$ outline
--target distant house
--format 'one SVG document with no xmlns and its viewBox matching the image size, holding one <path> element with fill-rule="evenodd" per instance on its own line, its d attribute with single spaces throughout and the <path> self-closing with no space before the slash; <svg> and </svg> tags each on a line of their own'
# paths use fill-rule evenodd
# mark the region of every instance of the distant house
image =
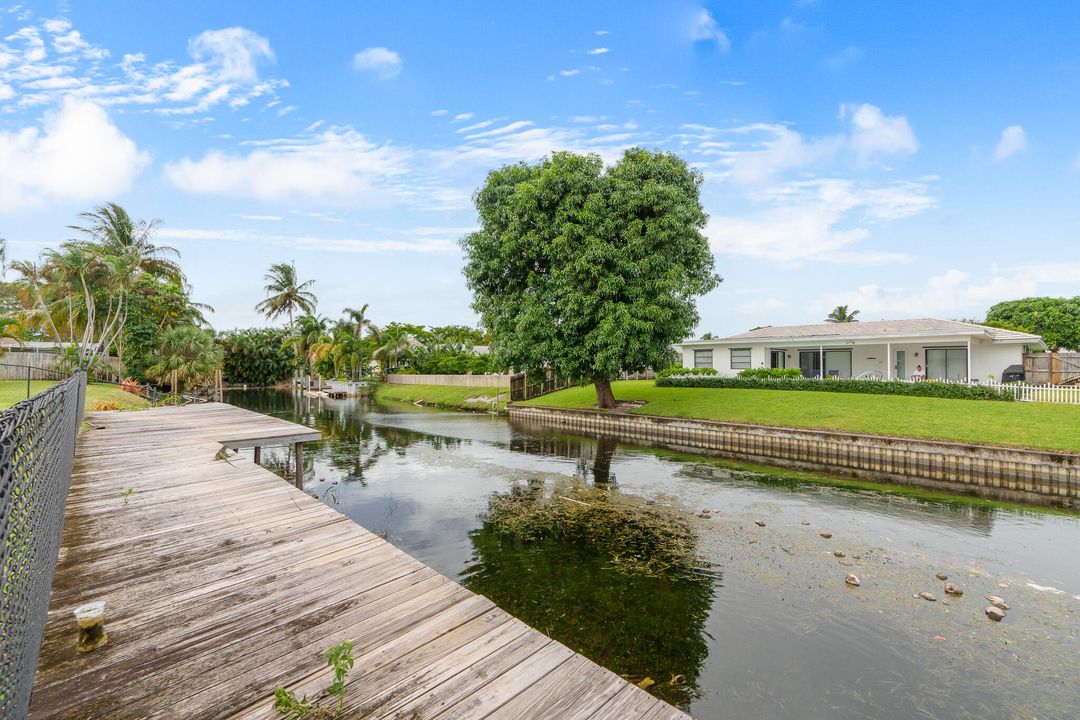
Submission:
<svg viewBox="0 0 1080 720">
<path fill-rule="evenodd" d="M 693 368 L 712 367 L 722 376 L 733 376 L 747 368 L 799 368 L 806 377 L 910 379 L 920 365 L 929 379 L 966 380 L 999 380 L 1006 367 L 1023 364 L 1023 353 L 1029 348 L 1045 349 L 1042 339 L 1037 335 L 948 320 L 930 319 L 903 320 L 765 327 L 729 337 L 706 340 L 689 340 L 675 346 L 681 351 L 683 366 Z"/>
</svg>

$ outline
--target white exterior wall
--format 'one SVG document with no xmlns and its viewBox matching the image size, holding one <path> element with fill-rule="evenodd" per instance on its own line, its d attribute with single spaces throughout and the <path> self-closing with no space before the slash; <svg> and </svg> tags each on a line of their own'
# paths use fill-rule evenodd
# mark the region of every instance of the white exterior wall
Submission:
<svg viewBox="0 0 1080 720">
<path fill-rule="evenodd" d="M 897 351 L 904 351 L 906 355 L 905 379 L 910 379 L 918 365 L 926 370 L 925 350 L 929 347 L 967 347 L 968 336 L 945 337 L 933 336 L 913 341 L 909 339 L 891 343 L 846 343 L 824 344 L 825 350 L 850 350 L 852 357 L 852 377 L 871 372 L 880 373 L 881 377 L 896 377 L 895 363 Z M 730 368 L 730 349 L 735 348 L 751 348 L 751 367 L 769 367 L 770 351 L 783 349 L 788 356 L 785 366 L 799 368 L 799 350 L 819 350 L 820 344 L 755 341 L 751 343 L 715 343 L 683 346 L 682 359 L 684 367 L 694 368 L 694 350 L 712 349 L 713 353 L 713 366 L 720 376 L 735 377 L 740 370 Z M 995 381 L 1000 381 L 1001 374 L 1009 365 L 1022 364 L 1023 343 L 995 344 L 988 339 L 971 338 L 971 380 L 986 381 L 992 374 Z"/>
</svg>

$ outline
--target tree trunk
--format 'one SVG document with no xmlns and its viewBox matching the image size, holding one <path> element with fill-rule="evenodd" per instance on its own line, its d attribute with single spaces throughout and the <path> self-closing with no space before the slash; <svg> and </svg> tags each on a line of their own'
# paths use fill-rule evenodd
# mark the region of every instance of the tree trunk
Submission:
<svg viewBox="0 0 1080 720">
<path fill-rule="evenodd" d="M 597 397 L 597 407 L 603 409 L 614 409 L 616 406 L 616 401 L 611 387 L 610 380 L 606 379 L 598 379 L 594 381 Z"/>
</svg>

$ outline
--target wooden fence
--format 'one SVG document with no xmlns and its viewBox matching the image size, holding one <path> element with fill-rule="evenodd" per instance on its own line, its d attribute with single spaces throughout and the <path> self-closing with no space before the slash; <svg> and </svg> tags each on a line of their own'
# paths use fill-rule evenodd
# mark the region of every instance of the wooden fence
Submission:
<svg viewBox="0 0 1080 720">
<path fill-rule="evenodd" d="M 1071 385 L 1080 383 L 1080 352 L 1047 352 L 1045 353 L 1032 353 L 1024 354 L 1023 360 L 1026 382 L 1036 385 Z"/>
</svg>

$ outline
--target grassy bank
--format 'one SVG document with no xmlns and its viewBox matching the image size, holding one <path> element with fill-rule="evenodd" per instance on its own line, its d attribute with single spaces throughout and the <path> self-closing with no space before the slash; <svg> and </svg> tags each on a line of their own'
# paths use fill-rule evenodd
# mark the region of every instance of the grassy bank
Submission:
<svg viewBox="0 0 1080 720">
<path fill-rule="evenodd" d="M 625 381 L 612 383 L 616 398 L 623 401 L 643 401 L 645 405 L 632 411 L 641 414 L 740 422 L 987 444 L 1080 452 L 1080 406 L 1031 403 L 1001 403 L 988 401 L 790 391 L 698 388 L 657 388 L 652 381 Z M 564 390 L 532 400 L 529 404 L 554 407 L 588 409 L 595 405 L 595 390 L 589 385 Z"/>
<path fill-rule="evenodd" d="M 400 385 L 383 383 L 379 385 L 374 394 L 374 398 L 379 401 L 388 400 L 410 403 L 420 403 L 427 406 L 450 409 L 473 411 L 490 411 L 498 396 L 498 412 L 504 411 L 509 394 L 509 390 L 492 387 L 458 387 L 427 385 Z"/>
<path fill-rule="evenodd" d="M 88 413 L 95 410 L 99 403 L 114 403 L 124 410 L 147 408 L 149 403 L 144 399 L 122 390 L 117 386 L 110 384 L 92 384 L 87 386 L 85 408 Z M 9 408 L 15 404 L 27 398 L 27 381 L 10 380 L 0 382 L 0 410 Z M 30 395 L 34 397 L 57 383 L 53 381 L 36 380 L 30 382 Z"/>
</svg>

